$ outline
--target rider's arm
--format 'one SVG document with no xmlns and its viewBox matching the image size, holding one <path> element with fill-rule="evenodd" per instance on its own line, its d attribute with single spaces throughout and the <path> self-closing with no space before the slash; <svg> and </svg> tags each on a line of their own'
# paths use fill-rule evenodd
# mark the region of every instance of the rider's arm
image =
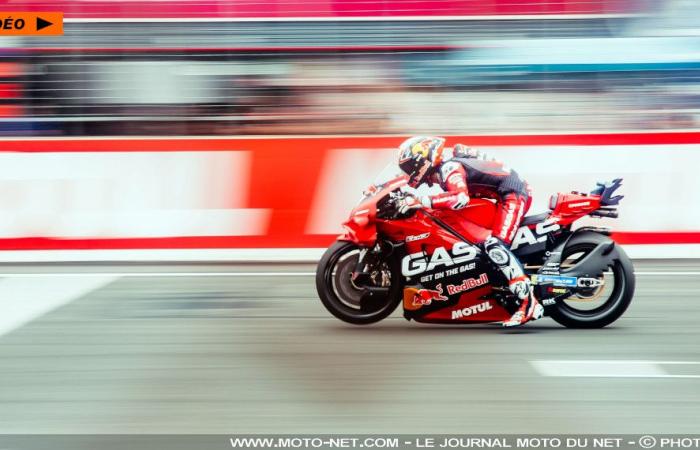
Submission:
<svg viewBox="0 0 700 450">
<path fill-rule="evenodd" d="M 427 197 L 428 207 L 436 209 L 449 209 L 456 210 L 464 208 L 469 203 L 469 194 L 467 186 L 467 174 L 463 166 L 457 162 L 449 161 L 440 166 L 440 185 L 447 192 Z"/>
</svg>

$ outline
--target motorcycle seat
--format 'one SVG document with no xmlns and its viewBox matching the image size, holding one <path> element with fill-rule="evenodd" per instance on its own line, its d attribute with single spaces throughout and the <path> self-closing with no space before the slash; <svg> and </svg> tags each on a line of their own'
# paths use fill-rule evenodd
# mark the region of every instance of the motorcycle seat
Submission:
<svg viewBox="0 0 700 450">
<path fill-rule="evenodd" d="M 542 222 L 550 215 L 550 212 L 545 212 L 539 214 L 531 215 L 527 216 L 522 220 L 521 225 L 525 226 Z"/>
</svg>

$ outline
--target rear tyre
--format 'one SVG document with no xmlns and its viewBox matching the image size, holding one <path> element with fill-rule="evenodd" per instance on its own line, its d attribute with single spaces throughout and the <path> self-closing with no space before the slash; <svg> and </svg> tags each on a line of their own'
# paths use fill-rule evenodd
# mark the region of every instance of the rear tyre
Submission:
<svg viewBox="0 0 700 450">
<path fill-rule="evenodd" d="M 618 246 L 617 251 L 620 256 L 602 277 L 609 289 L 602 297 L 602 303 L 584 308 L 578 307 L 576 303 L 585 303 L 590 299 L 601 294 L 594 288 L 559 302 L 551 311 L 550 316 L 557 322 L 569 328 L 602 328 L 616 321 L 628 308 L 634 295 L 635 283 L 635 278 L 633 266 L 623 249 Z M 586 255 L 602 242 L 611 242 L 608 237 L 597 233 L 585 232 L 572 238 L 564 250 L 562 257 L 562 264 L 572 258 L 580 258 Z"/>
<path fill-rule="evenodd" d="M 351 242 L 337 241 L 325 252 L 318 265 L 316 275 L 316 284 L 317 292 L 321 301 L 327 310 L 336 317 L 346 322 L 359 325 L 378 322 L 391 314 L 396 308 L 402 299 L 402 295 L 400 279 L 400 267 L 396 258 L 390 258 L 366 269 L 372 274 L 367 287 L 382 288 L 386 289 L 386 295 L 374 296 L 370 302 L 363 300 L 364 286 L 357 286 L 350 277 L 355 268 L 362 248 Z"/>
</svg>

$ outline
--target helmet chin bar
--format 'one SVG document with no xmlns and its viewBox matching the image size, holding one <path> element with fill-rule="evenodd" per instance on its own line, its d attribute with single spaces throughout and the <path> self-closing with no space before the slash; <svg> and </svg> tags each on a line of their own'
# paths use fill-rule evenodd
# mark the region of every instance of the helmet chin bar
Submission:
<svg viewBox="0 0 700 450">
<path fill-rule="evenodd" d="M 419 162 L 421 166 L 417 168 L 415 172 L 410 176 L 409 180 L 409 184 L 413 187 L 417 187 L 424 182 L 428 174 L 431 165 L 430 161 L 423 159 Z"/>
</svg>

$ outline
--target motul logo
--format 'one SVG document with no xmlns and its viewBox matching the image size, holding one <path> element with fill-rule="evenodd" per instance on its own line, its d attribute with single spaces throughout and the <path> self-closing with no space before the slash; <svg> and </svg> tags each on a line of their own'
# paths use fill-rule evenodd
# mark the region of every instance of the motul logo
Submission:
<svg viewBox="0 0 700 450">
<path fill-rule="evenodd" d="M 479 304 L 464 308 L 452 311 L 452 320 L 461 319 L 461 318 L 484 312 L 493 308 L 489 301 L 484 302 Z"/>
<path fill-rule="evenodd" d="M 447 290 L 449 295 L 467 291 L 480 286 L 485 285 L 488 281 L 487 273 L 483 273 L 479 278 L 474 278 L 466 279 L 459 285 L 447 285 Z"/>
</svg>

